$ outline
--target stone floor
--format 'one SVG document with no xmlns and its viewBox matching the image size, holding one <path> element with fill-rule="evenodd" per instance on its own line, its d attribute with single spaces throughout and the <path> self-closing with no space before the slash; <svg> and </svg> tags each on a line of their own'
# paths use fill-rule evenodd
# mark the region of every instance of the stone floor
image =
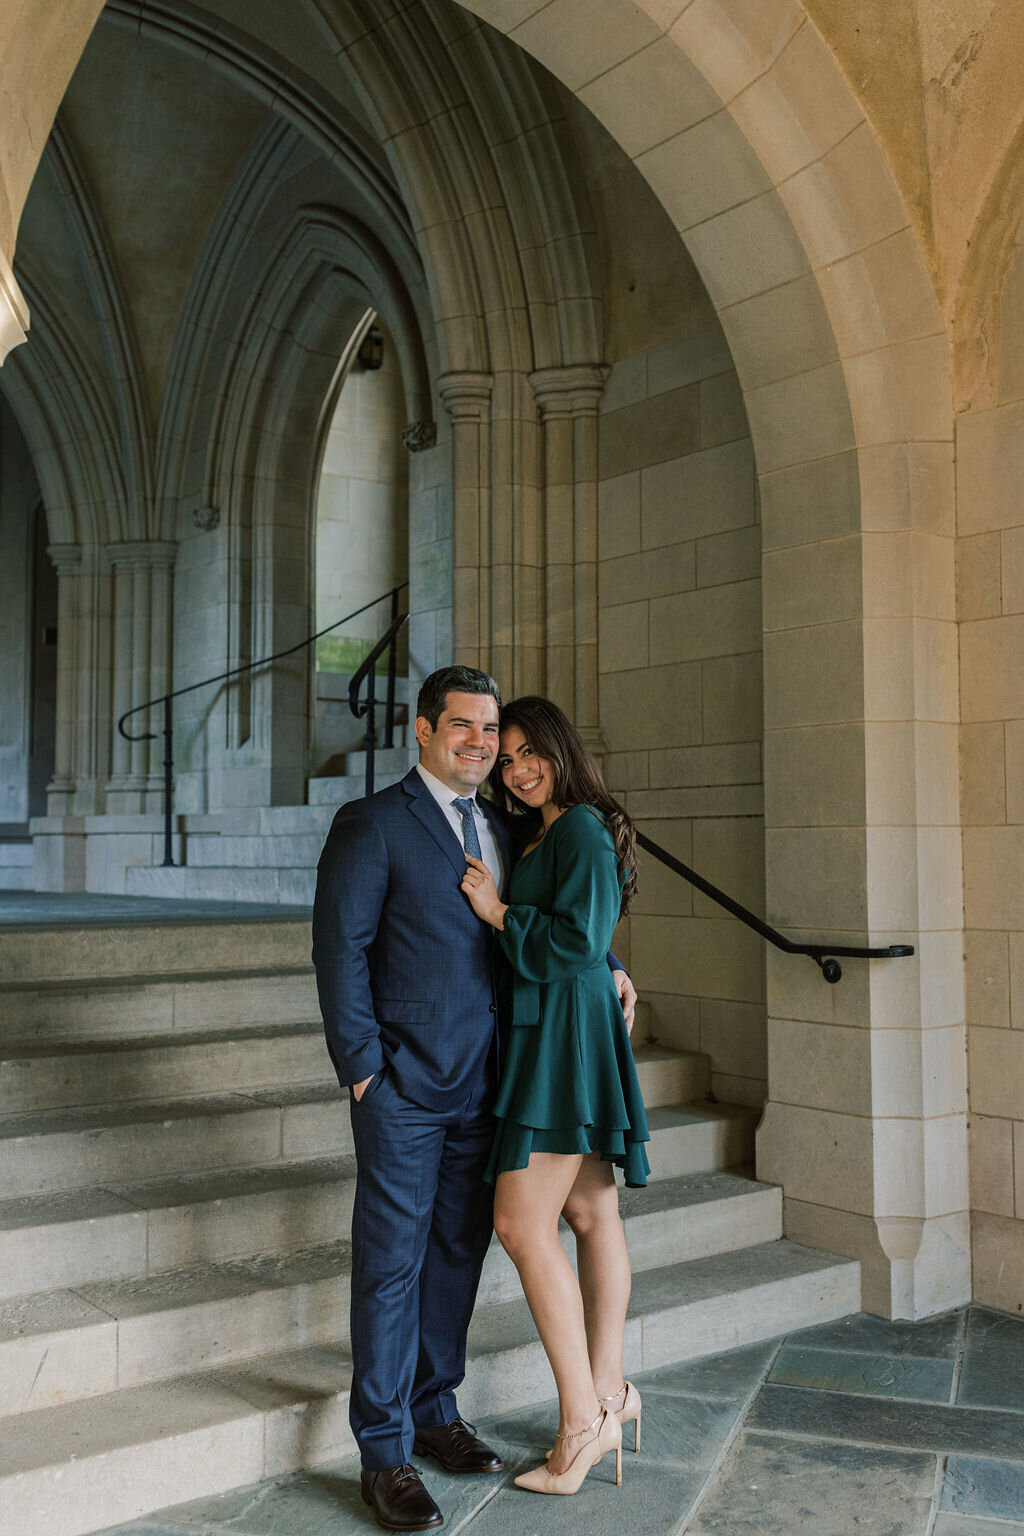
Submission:
<svg viewBox="0 0 1024 1536">
<path fill-rule="evenodd" d="M 192 923 L 198 919 L 225 922 L 273 920 L 309 916 L 312 909 L 276 904 L 154 898 L 83 893 L 57 893 L 0 891 L 0 928 L 119 926 L 146 926 L 156 923 Z"/>
<path fill-rule="evenodd" d="M 448 1536 L 558 1536 L 558 1532 L 603 1536 L 748 1536 L 1024 1536 L 1024 1320 L 974 1306 L 917 1324 L 888 1323 L 864 1314 L 758 1345 L 647 1373 L 636 1379 L 644 1400 L 642 1455 L 633 1458 L 630 1427 L 626 1427 L 623 1488 L 615 1490 L 611 1458 L 601 1463 L 574 1499 L 543 1500 L 511 1486 L 515 1470 L 536 1460 L 554 1428 L 551 1404 L 504 1416 L 479 1426 L 506 1457 L 507 1471 L 492 1478 L 452 1478 L 424 1466 L 429 1487 L 445 1513 Z M 357 1461 L 348 1459 L 171 1509 L 118 1529 L 115 1536 L 353 1536 L 376 1529 L 359 1497 Z"/>
</svg>

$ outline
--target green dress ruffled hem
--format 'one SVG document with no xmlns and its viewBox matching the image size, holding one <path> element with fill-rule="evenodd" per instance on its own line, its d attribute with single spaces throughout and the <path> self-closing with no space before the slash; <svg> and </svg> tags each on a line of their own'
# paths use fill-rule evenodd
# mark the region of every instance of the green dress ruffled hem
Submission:
<svg viewBox="0 0 1024 1536">
<path fill-rule="evenodd" d="M 499 1173 L 526 1168 L 532 1152 L 568 1155 L 601 1152 L 601 1158 L 622 1170 L 625 1186 L 633 1188 L 646 1188 L 650 1167 L 644 1141 L 628 1138 L 623 1131 L 591 1126 L 551 1129 L 536 1128 L 509 1121 L 500 1121 L 484 1177 L 487 1182 L 493 1183 Z"/>
</svg>

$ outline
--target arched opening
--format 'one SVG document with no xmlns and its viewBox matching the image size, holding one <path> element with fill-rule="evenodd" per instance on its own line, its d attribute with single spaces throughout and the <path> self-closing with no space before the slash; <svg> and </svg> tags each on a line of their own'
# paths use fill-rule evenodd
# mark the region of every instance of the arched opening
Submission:
<svg viewBox="0 0 1024 1536">
<path fill-rule="evenodd" d="M 311 776 L 328 775 L 341 769 L 340 757 L 360 747 L 363 727 L 352 715 L 347 701 L 350 679 L 391 622 L 391 603 L 367 605 L 409 580 L 409 454 L 401 438 L 407 422 L 401 364 L 393 336 L 380 316 L 370 309 L 360 320 L 343 356 L 336 396 L 323 441 L 314 518 L 314 629 L 319 632 L 350 613 L 367 610 L 318 640 L 314 659 L 316 703 L 310 766 Z M 397 654 L 396 702 L 406 711 L 408 679 L 408 634 L 402 631 Z M 387 671 L 387 656 L 378 662 L 378 673 Z"/>
</svg>

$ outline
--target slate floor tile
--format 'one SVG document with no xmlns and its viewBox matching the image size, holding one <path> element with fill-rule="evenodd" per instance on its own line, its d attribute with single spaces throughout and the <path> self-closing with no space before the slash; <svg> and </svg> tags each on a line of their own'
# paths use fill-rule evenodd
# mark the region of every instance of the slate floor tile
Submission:
<svg viewBox="0 0 1024 1536">
<path fill-rule="evenodd" d="M 614 1486 L 614 1459 L 607 1455 L 587 1478 L 579 1492 L 571 1497 L 544 1497 L 507 1485 L 473 1518 L 464 1536 L 673 1536 L 704 1485 L 705 1473 L 686 1473 L 678 1467 L 649 1462 L 635 1469 L 623 1460 L 623 1486 Z M 454 1522 L 446 1523 L 444 1536 L 460 1536 Z"/>
<path fill-rule="evenodd" d="M 932 1536 L 1024 1536 L 1024 1523 L 993 1521 L 955 1514 L 940 1513 L 933 1528 Z"/>
<path fill-rule="evenodd" d="M 979 1307 L 972 1307 L 967 1330 L 962 1372 L 957 1401 L 964 1406 L 994 1407 L 1024 1413 L 1024 1319 Z"/>
<path fill-rule="evenodd" d="M 951 1358 L 956 1356 L 965 1323 L 964 1308 L 919 1322 L 891 1321 L 862 1313 L 787 1335 L 784 1343 L 790 1345 L 851 1350 L 897 1356 L 907 1354 L 920 1357 Z"/>
<path fill-rule="evenodd" d="M 1024 1436 L 1019 1415 L 906 1401 L 878 1399 L 836 1392 L 822 1392 L 769 1384 L 762 1389 L 752 1407 L 747 1421 L 750 1427 L 782 1434 L 928 1450 L 1019 1461 L 1024 1457 Z"/>
<path fill-rule="evenodd" d="M 951 1457 L 947 1466 L 941 1501 L 941 1509 L 989 1519 L 1024 1521 L 1024 1437 L 1022 1437 L 1019 1462 L 1010 1462 L 960 1456 Z"/>
<path fill-rule="evenodd" d="M 740 1400 L 746 1398 L 762 1378 L 778 1348 L 778 1340 L 647 1371 L 635 1378 L 639 1390 L 649 1387 L 661 1392 L 726 1398 Z"/>
<path fill-rule="evenodd" d="M 290 1474 L 254 1486 L 189 1502 L 160 1512 L 157 1517 L 161 1534 L 164 1526 L 190 1536 L 278 1536 L 285 1531 L 294 1536 L 361 1536 L 368 1529 L 367 1512 L 359 1494 L 359 1463 L 355 1457 L 345 1462 L 332 1463 L 308 1472 Z M 129 1536 L 119 1531 L 116 1536 Z"/>
<path fill-rule="evenodd" d="M 623 1463 L 638 1467 L 646 1465 L 649 1460 L 669 1461 L 693 1471 L 712 1466 L 732 1428 L 741 1405 L 737 1402 L 653 1392 L 644 1381 L 641 1456 L 634 1459 L 632 1422 L 623 1427 Z M 538 1408 L 500 1417 L 477 1427 L 489 1444 L 500 1445 L 508 1462 L 507 1445 L 528 1465 L 536 1464 L 550 1446 L 558 1421 L 557 1403 L 551 1402 Z"/>
<path fill-rule="evenodd" d="M 293 1473 L 247 1488 L 199 1500 L 159 1512 L 157 1532 L 140 1531 L 137 1536 L 165 1536 L 165 1532 L 190 1536 L 366 1536 L 376 1528 L 373 1517 L 361 1498 L 359 1457 L 351 1457 L 303 1472 Z M 444 1514 L 447 1529 L 465 1523 L 523 1463 L 516 1447 L 502 1446 L 509 1470 L 504 1476 L 456 1477 L 445 1474 L 435 1465 L 418 1459 L 416 1463 L 432 1496 Z M 136 1536 L 130 1531 L 118 1531 L 116 1536 Z"/>
<path fill-rule="evenodd" d="M 140 1522 L 135 1522 L 110 1529 L 106 1532 L 97 1533 L 97 1536 L 192 1536 L 192 1533 L 183 1533 L 182 1527 L 155 1523 L 144 1519 Z"/>
<path fill-rule="evenodd" d="M 951 1359 L 937 1359 L 787 1345 L 780 1350 L 768 1378 L 773 1383 L 874 1396 L 920 1400 L 948 1404 L 952 1385 L 955 1362 Z"/>
<path fill-rule="evenodd" d="M 746 1432 L 737 1439 L 712 1490 L 687 1529 L 687 1536 L 806 1536 L 925 1536 L 936 1472 L 934 1456 L 856 1446 L 842 1446 L 780 1439 Z"/>
</svg>

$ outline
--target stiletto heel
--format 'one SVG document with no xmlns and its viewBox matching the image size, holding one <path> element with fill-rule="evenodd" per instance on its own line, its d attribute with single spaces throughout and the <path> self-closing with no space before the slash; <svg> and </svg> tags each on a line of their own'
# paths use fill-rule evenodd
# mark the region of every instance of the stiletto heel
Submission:
<svg viewBox="0 0 1024 1536">
<path fill-rule="evenodd" d="M 639 1453 L 641 1441 L 641 1426 L 642 1404 L 640 1394 L 632 1383 L 624 1381 L 622 1386 L 613 1394 L 598 1399 L 599 1403 L 609 1405 L 609 1411 L 614 1412 L 621 1425 L 634 1422 L 634 1454 Z M 611 1407 L 621 1395 L 623 1400 L 621 1408 Z"/>
<path fill-rule="evenodd" d="M 600 1426 L 594 1439 L 584 1443 L 565 1472 L 553 1475 L 544 1464 L 513 1479 L 517 1487 L 544 1494 L 572 1495 L 578 1492 L 590 1470 L 599 1462 L 607 1450 L 614 1449 L 616 1453 L 616 1485 L 621 1487 L 621 1427 L 615 1415 L 602 1408 L 593 1422 L 580 1432 L 558 1434 L 555 1439 L 574 1440 L 590 1433 L 595 1427 Z"/>
</svg>

